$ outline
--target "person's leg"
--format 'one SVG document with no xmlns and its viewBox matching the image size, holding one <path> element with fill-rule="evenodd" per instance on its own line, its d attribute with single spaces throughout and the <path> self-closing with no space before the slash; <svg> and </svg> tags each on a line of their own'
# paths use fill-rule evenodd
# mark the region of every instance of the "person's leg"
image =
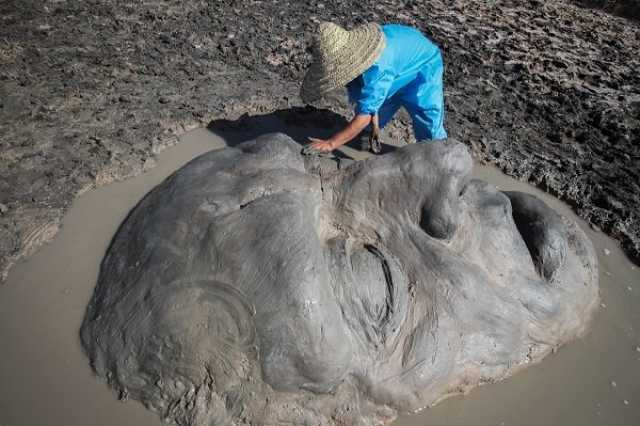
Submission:
<svg viewBox="0 0 640 426">
<path fill-rule="evenodd" d="M 379 120 L 379 124 L 380 128 L 384 128 L 388 122 L 390 122 L 401 106 L 402 104 L 401 100 L 397 95 L 386 100 L 378 112 Z"/>
<path fill-rule="evenodd" d="M 393 117 L 401 106 L 401 102 L 400 98 L 396 96 L 386 100 L 378 111 L 378 124 L 380 129 L 384 128 L 387 123 L 391 121 Z M 363 151 L 368 151 L 372 149 L 369 139 L 371 134 L 373 130 L 372 128 L 373 124 L 371 124 L 363 135 L 363 139 L 361 139 L 361 145 L 360 149 Z"/>
<path fill-rule="evenodd" d="M 441 57 L 439 57 L 434 65 L 430 66 L 420 73 L 414 82 L 404 91 L 403 104 L 412 117 L 415 137 L 418 142 L 425 142 L 433 140 L 447 139 L 447 133 L 444 127 L 444 119 L 445 111 L 444 106 L 443 83 L 442 79 L 443 75 L 443 69 Z"/>
</svg>

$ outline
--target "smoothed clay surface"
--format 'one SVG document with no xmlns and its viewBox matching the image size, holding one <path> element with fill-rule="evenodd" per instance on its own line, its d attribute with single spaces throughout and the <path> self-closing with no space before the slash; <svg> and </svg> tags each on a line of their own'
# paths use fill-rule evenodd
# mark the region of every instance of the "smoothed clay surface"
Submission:
<svg viewBox="0 0 640 426">
<path fill-rule="evenodd" d="M 503 379 L 529 364 L 538 361 L 561 344 L 583 334 L 598 303 L 597 263 L 592 244 L 581 230 L 533 196 L 515 192 L 503 193 L 481 181 L 468 178 L 473 164 L 465 146 L 452 142 L 410 146 L 358 163 L 300 156 L 300 146 L 285 135 L 273 134 L 197 157 L 149 193 L 134 209 L 116 234 L 103 262 L 99 281 L 81 329 L 82 342 L 96 372 L 125 397 L 135 398 L 177 424 L 375 424 L 391 422 L 399 411 L 417 410 L 478 385 Z"/>
</svg>

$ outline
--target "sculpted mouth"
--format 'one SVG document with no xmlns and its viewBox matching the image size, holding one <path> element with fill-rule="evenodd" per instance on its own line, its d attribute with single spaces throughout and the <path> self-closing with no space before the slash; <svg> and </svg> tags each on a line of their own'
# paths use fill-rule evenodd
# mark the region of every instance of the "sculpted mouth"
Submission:
<svg viewBox="0 0 640 426">
<path fill-rule="evenodd" d="M 548 281 L 552 280 L 560 267 L 564 264 L 568 251 L 566 230 L 561 218 L 558 214 L 537 198 L 531 195 L 518 192 L 503 192 L 510 200 L 512 208 L 512 215 L 517 228 L 529 251 L 533 263 L 539 274 Z"/>
</svg>

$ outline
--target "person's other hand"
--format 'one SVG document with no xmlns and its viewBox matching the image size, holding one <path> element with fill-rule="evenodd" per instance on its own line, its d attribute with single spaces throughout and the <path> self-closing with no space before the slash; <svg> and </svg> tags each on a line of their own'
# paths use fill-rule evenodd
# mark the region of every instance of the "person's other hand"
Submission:
<svg viewBox="0 0 640 426">
<path fill-rule="evenodd" d="M 315 150 L 323 152 L 328 152 L 332 151 L 336 148 L 333 143 L 327 140 L 309 137 L 310 142 L 309 146 Z"/>
</svg>

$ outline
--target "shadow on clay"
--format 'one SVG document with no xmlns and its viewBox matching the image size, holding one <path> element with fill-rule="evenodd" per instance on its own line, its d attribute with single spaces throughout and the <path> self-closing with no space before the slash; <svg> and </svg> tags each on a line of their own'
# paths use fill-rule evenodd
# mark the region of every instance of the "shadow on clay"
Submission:
<svg viewBox="0 0 640 426">
<path fill-rule="evenodd" d="M 255 139 L 261 135 L 272 133 L 283 133 L 290 137 L 297 143 L 303 146 L 309 142 L 309 137 L 328 138 L 348 124 L 344 116 L 327 109 L 320 109 L 310 106 L 277 110 L 268 114 L 258 115 L 251 115 L 245 114 L 235 120 L 219 119 L 212 121 L 207 125 L 207 129 L 227 141 L 228 146 L 234 146 L 243 142 Z M 367 151 L 363 144 L 367 137 L 366 130 L 361 136 L 346 144 L 347 147 L 360 151 Z M 382 154 L 394 151 L 397 147 L 382 143 Z M 336 149 L 333 154 L 339 158 L 353 159 L 353 158 Z"/>
</svg>

